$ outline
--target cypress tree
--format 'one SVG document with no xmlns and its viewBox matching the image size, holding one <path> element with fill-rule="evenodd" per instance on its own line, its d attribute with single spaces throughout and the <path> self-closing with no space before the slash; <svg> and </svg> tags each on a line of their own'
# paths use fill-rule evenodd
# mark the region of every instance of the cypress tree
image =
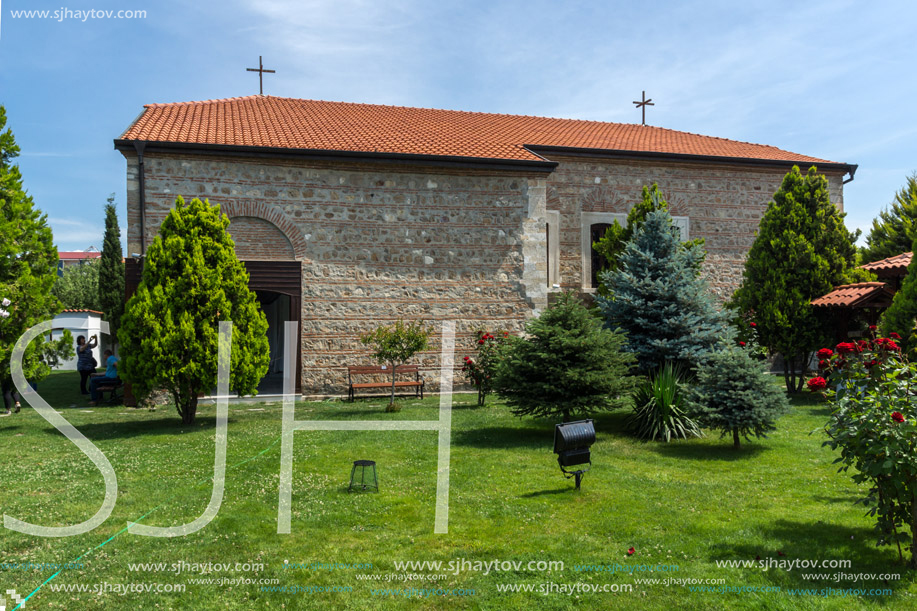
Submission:
<svg viewBox="0 0 917 611">
<path fill-rule="evenodd" d="M 267 371 L 269 361 L 268 324 L 255 295 L 248 287 L 248 274 L 235 254 L 232 240 L 226 229 L 230 221 L 217 208 L 195 198 L 188 204 L 179 196 L 147 253 L 141 281 L 136 292 L 126 304 L 118 337 L 123 347 L 122 366 L 118 369 L 140 396 L 155 388 L 165 388 L 171 394 L 184 425 L 195 421 L 199 394 L 213 389 L 217 384 L 218 323 L 226 319 L 233 323 L 230 376 L 230 388 L 241 394 L 252 394 Z"/>
<path fill-rule="evenodd" d="M 114 200 L 114 193 L 108 199 L 105 208 L 105 232 L 98 274 L 98 301 L 104 314 L 104 319 L 110 323 L 110 339 L 117 341 L 117 333 L 124 308 L 125 286 L 125 274 L 120 235 L 120 230 Z"/>
<path fill-rule="evenodd" d="M 809 302 L 828 293 L 836 286 L 869 279 L 869 273 L 856 269 L 855 241 L 859 234 L 848 232 L 844 224 L 844 215 L 829 201 L 828 180 L 812 166 L 804 177 L 797 165 L 785 177 L 765 213 L 745 263 L 742 282 L 729 304 L 741 314 L 753 311 L 761 344 L 772 353 L 780 352 L 784 358 L 784 375 L 787 392 L 799 392 L 806 378 L 807 365 L 813 352 L 832 338 L 831 319 L 815 312 Z"/>
<path fill-rule="evenodd" d="M 867 246 L 861 250 L 861 257 L 862 263 L 869 263 L 897 255 L 908 251 L 917 236 L 917 172 L 908 178 L 906 184 L 896 194 L 890 208 L 881 211 L 878 217 L 874 219 L 869 233 L 866 238 Z"/>
<path fill-rule="evenodd" d="M 643 373 L 653 370 L 670 361 L 692 364 L 724 340 L 732 338 L 734 333 L 725 314 L 715 307 L 705 281 L 697 275 L 696 270 L 705 255 L 699 244 L 681 245 L 679 233 L 666 208 L 649 213 L 626 246 L 619 259 L 619 269 L 603 273 L 602 280 L 609 290 L 611 296 L 597 296 L 596 302 L 610 328 L 622 329 L 627 335 L 626 349 L 636 354 L 639 368 Z"/>
<path fill-rule="evenodd" d="M 917 321 L 917 257 L 912 259 L 907 269 L 907 274 L 900 289 L 895 295 L 891 306 L 883 313 L 880 324 L 881 330 L 886 337 L 894 331 L 902 337 L 902 349 L 908 353 L 917 349 L 917 332 L 915 332 L 915 321 Z M 917 237 L 910 248 L 917 248 Z"/>
</svg>

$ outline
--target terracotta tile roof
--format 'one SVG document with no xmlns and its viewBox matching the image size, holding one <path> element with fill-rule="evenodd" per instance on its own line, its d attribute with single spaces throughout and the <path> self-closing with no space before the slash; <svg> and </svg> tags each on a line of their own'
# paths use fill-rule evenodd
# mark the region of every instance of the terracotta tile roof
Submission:
<svg viewBox="0 0 917 611">
<path fill-rule="evenodd" d="M 804 163 L 836 163 L 781 150 L 776 147 L 729 140 L 649 126 L 591 121 L 296 99 L 257 95 L 244 97 L 192 102 L 146 105 L 142 115 L 121 135 L 124 140 L 335 151 L 441 156 L 492 160 L 545 161 L 544 157 L 531 150 L 540 147 L 560 147 L 613 151 L 720 157 Z"/>
<path fill-rule="evenodd" d="M 89 309 L 65 309 L 60 312 L 63 313 L 88 313 L 97 314 L 101 316 L 105 314 L 103 312 Z"/>
<path fill-rule="evenodd" d="M 912 252 L 908 252 L 898 255 L 859 266 L 873 272 L 879 277 L 893 277 L 906 275 L 908 266 L 910 265 L 912 258 Z"/>
<path fill-rule="evenodd" d="M 894 295 L 892 289 L 883 282 L 867 282 L 838 286 L 830 293 L 812 301 L 811 304 L 816 307 L 887 307 Z"/>
<path fill-rule="evenodd" d="M 78 260 L 87 259 L 100 258 L 101 254 L 102 253 L 93 251 L 85 252 L 81 251 L 65 252 L 58 251 L 59 260 Z"/>
</svg>

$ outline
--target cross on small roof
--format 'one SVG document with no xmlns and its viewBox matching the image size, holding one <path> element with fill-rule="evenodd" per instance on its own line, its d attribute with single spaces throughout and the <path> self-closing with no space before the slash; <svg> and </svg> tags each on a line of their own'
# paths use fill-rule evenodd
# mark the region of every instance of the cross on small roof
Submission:
<svg viewBox="0 0 917 611">
<path fill-rule="evenodd" d="M 272 69 L 263 69 L 262 56 L 259 56 L 259 68 L 248 68 L 245 70 L 259 73 L 259 94 L 263 96 L 263 73 L 275 73 L 276 71 Z"/>
<path fill-rule="evenodd" d="M 633 101 L 637 108 L 640 108 L 642 111 L 642 124 L 646 126 L 645 117 L 645 107 L 655 105 L 652 101 L 652 99 L 646 99 L 645 94 L 645 90 L 642 93 L 642 101 Z"/>
</svg>

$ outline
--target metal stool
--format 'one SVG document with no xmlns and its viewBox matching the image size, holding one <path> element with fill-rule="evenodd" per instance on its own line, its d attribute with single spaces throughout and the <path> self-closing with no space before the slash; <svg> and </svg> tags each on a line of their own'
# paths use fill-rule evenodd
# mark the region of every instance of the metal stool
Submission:
<svg viewBox="0 0 917 611">
<path fill-rule="evenodd" d="M 354 461 L 348 491 L 353 491 L 355 484 L 358 489 L 367 490 L 367 488 L 371 488 L 378 492 L 378 483 L 376 473 L 376 465 L 375 461 L 369 460 L 359 460 Z M 365 472 L 367 468 L 371 468 L 372 478 L 372 484 L 366 480 Z M 358 483 L 355 478 L 355 473 L 358 467 L 362 470 Z"/>
</svg>

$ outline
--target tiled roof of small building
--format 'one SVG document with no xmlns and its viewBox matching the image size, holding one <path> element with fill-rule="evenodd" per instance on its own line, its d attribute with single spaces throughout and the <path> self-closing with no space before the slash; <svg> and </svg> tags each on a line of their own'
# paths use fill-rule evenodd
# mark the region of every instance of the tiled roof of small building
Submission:
<svg viewBox="0 0 917 611">
<path fill-rule="evenodd" d="M 60 313 L 87 313 L 96 314 L 101 316 L 105 314 L 103 312 L 90 309 L 65 309 Z"/>
<path fill-rule="evenodd" d="M 867 282 L 838 286 L 828 294 L 814 300 L 810 303 L 816 307 L 865 307 L 879 301 L 890 301 L 894 294 L 891 288 L 883 282 Z M 875 305 L 888 305 L 887 303 L 879 304 Z"/>
<path fill-rule="evenodd" d="M 308 100 L 256 95 L 244 97 L 193 102 L 146 105 L 142 114 L 122 135 L 121 140 L 344 152 L 399 154 L 515 161 L 544 162 L 545 158 L 533 150 L 543 147 L 726 158 L 748 160 L 833 164 L 829 161 L 785 151 L 772 146 L 754 144 L 643 125 L 486 113 Z"/>
<path fill-rule="evenodd" d="M 879 277 L 889 277 L 902 276 L 906 275 L 907 269 L 911 262 L 913 252 L 908 252 L 898 255 L 859 266 L 873 272 Z"/>
<path fill-rule="evenodd" d="M 58 251 L 58 258 L 61 260 L 76 260 L 100 258 L 102 253 L 95 251 Z"/>
</svg>

